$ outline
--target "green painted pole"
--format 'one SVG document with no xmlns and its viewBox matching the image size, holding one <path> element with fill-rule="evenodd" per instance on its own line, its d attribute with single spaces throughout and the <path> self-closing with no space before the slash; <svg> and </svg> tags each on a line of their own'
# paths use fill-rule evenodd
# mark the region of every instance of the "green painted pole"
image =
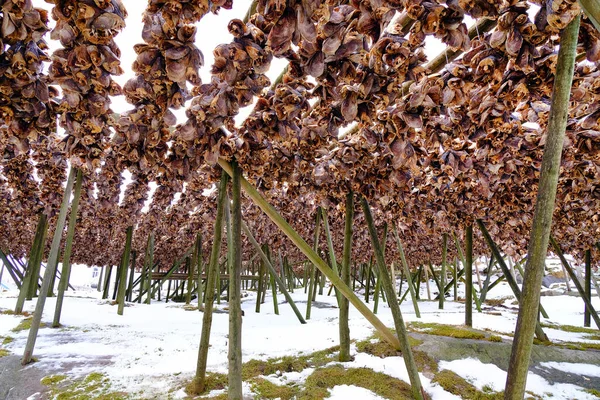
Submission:
<svg viewBox="0 0 600 400">
<path fill-rule="evenodd" d="M 504 397 L 508 400 L 520 399 L 524 397 L 529 364 L 533 343 L 534 330 L 538 323 L 540 293 L 555 203 L 564 140 L 569 109 L 569 101 L 572 84 L 580 23 L 579 14 L 561 32 L 560 41 L 547 130 L 547 134 L 541 167 L 539 185 L 530 239 L 522 293 L 510 360 Z"/>
<path fill-rule="evenodd" d="M 22 365 L 29 364 L 32 360 L 33 351 L 35 346 L 47 295 L 48 290 L 52 276 L 56 272 L 58 255 L 60 248 L 60 244 L 66 220 L 67 213 L 75 176 L 75 170 L 71 167 L 68 177 L 58 217 L 49 255 L 42 285 L 38 298 L 35 311 L 33 315 L 27 341 L 22 360 Z"/>
<path fill-rule="evenodd" d="M 70 260 L 71 256 L 76 223 L 83 177 L 82 176 L 82 171 L 78 169 L 77 173 L 73 200 L 71 204 L 71 211 L 67 230 L 66 243 L 63 258 L 61 278 L 59 282 L 58 291 L 52 327 L 56 328 L 60 326 L 60 320 L 64 295 L 67 288 L 70 274 L 71 266 Z"/>
<path fill-rule="evenodd" d="M 129 226 L 126 231 L 126 241 L 120 271 L 117 298 L 118 309 L 117 314 L 119 315 L 123 315 L 125 304 L 125 298 L 127 281 L 126 280 L 127 276 L 127 272 L 130 260 L 131 246 L 133 230 L 133 226 Z"/>
<path fill-rule="evenodd" d="M 420 379 L 408 338 L 408 336 L 396 295 L 386 267 L 383 250 L 380 244 L 370 208 L 365 198 L 361 196 L 361 204 L 372 242 L 374 248 L 377 268 L 385 292 L 388 298 L 388 303 L 391 310 L 404 361 L 407 369 L 411 386 L 411 390 L 414 397 L 419 400 L 427 398 L 427 396 L 422 388 Z"/>
<path fill-rule="evenodd" d="M 194 384 L 196 393 L 201 393 L 205 391 L 207 361 L 210 337 L 215 291 L 215 280 L 219 273 L 219 259 L 223 229 L 223 220 L 228 179 L 228 174 L 222 172 L 221 177 L 218 194 L 217 212 L 214 229 L 214 235 L 207 273 L 204 310 L 203 319 L 196 371 Z"/>
</svg>

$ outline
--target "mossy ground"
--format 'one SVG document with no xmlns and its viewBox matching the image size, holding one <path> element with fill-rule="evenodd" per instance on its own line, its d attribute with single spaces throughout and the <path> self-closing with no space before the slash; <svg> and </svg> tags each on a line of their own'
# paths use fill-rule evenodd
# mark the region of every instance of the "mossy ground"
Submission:
<svg viewBox="0 0 600 400">
<path fill-rule="evenodd" d="M 256 378 L 252 380 L 251 385 L 252 392 L 256 394 L 257 398 L 264 399 L 274 399 L 289 400 L 294 398 L 299 392 L 299 388 L 294 386 L 287 386 L 277 385 L 263 378 Z"/>
<path fill-rule="evenodd" d="M 586 392 L 597 397 L 598 398 L 600 398 L 600 390 L 592 389 L 587 389 Z"/>
<path fill-rule="evenodd" d="M 41 383 L 50 389 L 51 398 L 58 400 L 122 400 L 130 398 L 128 394 L 121 392 L 117 392 L 111 391 L 110 381 L 105 375 L 94 372 L 83 378 L 71 379 L 64 375 L 52 375 L 42 378 Z"/>
<path fill-rule="evenodd" d="M 23 331 L 31 329 L 32 317 L 28 317 L 28 318 L 23 319 L 16 327 L 12 329 L 12 332 L 17 333 Z M 46 324 L 42 322 L 39 327 L 42 328 L 46 326 Z"/>
<path fill-rule="evenodd" d="M 13 342 L 14 340 L 14 338 L 9 336 L 5 337 L 0 337 L 2 340 L 2 345 L 5 346 Z"/>
<path fill-rule="evenodd" d="M 487 392 L 480 391 L 474 386 L 463 378 L 451 371 L 447 370 L 443 370 L 438 373 L 432 381 L 433 382 L 437 383 L 448 392 L 457 395 L 466 400 L 499 400 L 503 399 L 503 392 L 495 393 L 490 390 L 486 391 Z"/>
<path fill-rule="evenodd" d="M 470 328 L 451 325 L 447 325 L 435 323 L 427 323 L 416 321 L 408 324 L 406 328 L 410 331 L 434 335 L 450 337 L 460 339 L 464 339 L 487 340 L 495 342 L 503 341 L 498 335 L 492 335 L 488 336 L 485 332 L 475 330 Z"/>
<path fill-rule="evenodd" d="M 0 348 L 0 358 L 4 357 L 9 355 L 11 353 L 6 349 L 4 349 Z"/>
<path fill-rule="evenodd" d="M 340 365 L 335 365 L 328 367 L 320 368 L 316 370 L 306 379 L 303 390 L 298 394 L 297 399 L 302 400 L 310 400 L 323 399 L 329 397 L 328 389 L 332 388 L 337 385 L 352 385 L 362 387 L 371 391 L 382 397 L 392 400 L 404 400 L 412 399 L 410 385 L 398 379 L 390 377 L 389 375 L 377 372 L 367 368 L 351 368 L 345 369 Z"/>
</svg>

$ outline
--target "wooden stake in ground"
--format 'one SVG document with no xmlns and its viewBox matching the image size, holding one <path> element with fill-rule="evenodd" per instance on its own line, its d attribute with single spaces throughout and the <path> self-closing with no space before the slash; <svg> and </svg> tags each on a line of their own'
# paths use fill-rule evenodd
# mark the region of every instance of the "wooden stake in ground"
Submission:
<svg viewBox="0 0 600 400">
<path fill-rule="evenodd" d="M 41 256 L 45 242 L 47 227 L 47 216 L 41 212 L 39 218 L 33 243 L 31 248 L 26 270 L 22 281 L 20 290 L 14 312 L 18 314 L 22 313 L 25 300 L 29 292 L 30 285 L 37 285 L 37 276 L 34 281 L 33 273 L 35 269 L 34 264 L 41 262 Z M 7 258 L 5 263 L 8 263 Z"/>
<path fill-rule="evenodd" d="M 541 168 L 539 185 L 530 239 L 521 299 L 509 366 L 504 398 L 508 400 L 523 399 L 535 329 L 538 318 L 541 287 L 555 202 L 561 158 L 569 108 L 569 100 L 573 76 L 580 22 L 580 16 L 576 16 L 561 33 L 557 64 L 545 145 Z"/>
<path fill-rule="evenodd" d="M 68 177 L 57 221 L 46 268 L 42 285 L 38 298 L 35 311 L 32 319 L 27 341 L 22 360 L 22 365 L 28 364 L 32 361 L 32 357 L 42 316 L 48 290 L 51 282 L 52 276 L 55 272 L 57 267 L 58 254 L 60 249 L 60 244 L 66 220 L 67 213 L 75 176 L 75 170 L 71 167 Z"/>
<path fill-rule="evenodd" d="M 147 266 L 146 287 L 147 293 L 147 297 L 145 301 L 146 304 L 151 304 L 151 292 L 152 278 L 153 266 L 154 244 L 154 234 L 152 231 L 149 235 L 147 243 L 147 253 L 148 257 Z M 140 298 L 142 295 L 140 292 Z"/>
<path fill-rule="evenodd" d="M 440 279 L 440 287 L 439 302 L 438 306 L 440 310 L 444 308 L 445 293 L 446 272 L 447 250 L 448 235 L 445 232 L 443 236 L 442 261 Z"/>
<path fill-rule="evenodd" d="M 361 204 L 368 227 L 376 257 L 376 263 L 383 288 L 388 298 L 388 303 L 390 307 L 401 348 L 403 358 L 407 369 L 411 385 L 411 391 L 415 399 L 420 400 L 426 398 L 424 391 L 421 385 L 420 379 L 408 338 L 406 329 L 394 289 L 387 271 L 383 251 L 378 239 L 376 230 L 369 206 L 366 199 L 362 196 Z"/>
<path fill-rule="evenodd" d="M 236 162 L 233 162 L 232 193 L 232 222 L 231 226 L 232 234 L 232 250 L 229 254 L 233 257 L 231 265 L 229 284 L 229 332 L 228 363 L 229 368 L 228 375 L 228 399 L 233 400 L 242 399 L 242 325 L 241 292 L 242 248 L 241 231 L 241 188 L 240 183 L 241 175 L 241 171 Z"/>
<path fill-rule="evenodd" d="M 194 388 L 196 393 L 202 393 L 205 388 L 205 383 L 208 352 L 212 322 L 212 313 L 214 301 L 216 277 L 219 273 L 219 258 L 223 227 L 223 219 L 228 179 L 228 174 L 222 172 L 218 195 L 217 213 L 215 221 L 214 235 L 209 264 L 207 271 L 204 312 L 195 379 L 194 382 Z"/>
<path fill-rule="evenodd" d="M 127 272 L 129 264 L 130 258 L 131 246 L 133 230 L 133 226 L 129 226 L 126 231 L 126 241 L 120 271 L 117 298 L 118 308 L 117 315 L 123 315 L 125 304 L 125 298 L 127 282 Z"/>
<path fill-rule="evenodd" d="M 274 277 L 279 288 L 290 305 L 301 324 L 306 324 L 306 322 L 302 316 L 295 303 L 286 288 L 284 283 L 277 274 L 266 253 L 262 250 L 260 246 L 249 229 L 246 223 L 242 220 L 241 226 L 243 231 L 261 259 L 263 263 L 259 263 L 259 279 L 257 293 L 256 313 L 260 312 L 260 301 L 263 285 L 264 266 L 266 266 Z M 275 297 L 274 302 L 276 303 Z"/>
<path fill-rule="evenodd" d="M 360 301 L 356 295 L 329 267 L 308 244 L 260 194 L 247 180 L 242 177 L 241 182 L 242 189 L 251 199 L 280 229 L 309 260 L 321 271 L 329 278 L 332 283 L 355 307 L 372 325 L 374 328 L 382 334 L 383 339 L 399 350 L 400 344 L 397 337 L 373 314 L 365 304 Z M 229 174 L 233 174 L 231 165 L 225 160 L 221 158 L 218 161 L 219 165 Z"/>
<path fill-rule="evenodd" d="M 318 284 L 316 281 L 317 276 L 316 275 L 317 268 L 314 265 L 310 267 L 308 296 L 306 310 L 306 320 L 309 320 L 311 315 L 312 302 L 314 295 L 315 289 Z M 320 207 L 317 210 L 316 217 L 314 237 L 314 252 L 318 254 L 318 246 L 320 231 L 320 216 L 321 218 Z"/>
<path fill-rule="evenodd" d="M 592 277 L 591 268 L 591 251 L 589 248 L 585 253 L 585 274 L 584 278 L 585 286 L 585 296 L 590 303 L 591 301 L 591 275 Z M 584 327 L 590 327 L 591 323 L 591 314 L 589 309 L 586 304 L 584 311 Z"/>
<path fill-rule="evenodd" d="M 66 291 L 70 274 L 71 266 L 70 260 L 76 223 L 82 183 L 82 173 L 80 169 L 77 173 L 74 195 L 71 207 L 71 212 L 67 230 L 66 243 L 63 258 L 61 278 L 59 284 L 53 321 L 52 326 L 55 328 L 60 326 L 60 319 L 65 290 Z"/>
<path fill-rule="evenodd" d="M 472 279 L 473 273 L 472 269 L 473 267 L 473 253 L 472 249 L 473 245 L 473 230 L 472 225 L 468 225 L 466 229 L 465 246 L 466 253 L 465 266 L 465 283 L 466 287 L 465 298 L 465 326 L 472 326 L 472 315 L 473 293 Z"/>
<path fill-rule="evenodd" d="M 354 212 L 354 203 L 352 190 L 346 195 L 345 226 L 342 265 L 341 278 L 346 285 L 350 286 L 350 269 Z M 350 335 L 348 319 L 349 319 L 349 303 L 347 298 L 343 296 L 339 296 L 339 324 L 340 344 L 339 361 L 342 362 L 350 361 Z"/>
<path fill-rule="evenodd" d="M 414 310 L 417 318 L 420 318 L 420 313 L 418 305 L 417 298 L 414 287 L 411 280 L 411 276 L 406 260 L 403 247 L 398 234 L 397 229 L 395 224 L 393 224 L 393 232 L 396 239 L 398 250 L 400 254 L 403 271 L 407 278 L 407 282 L 413 304 Z"/>
</svg>

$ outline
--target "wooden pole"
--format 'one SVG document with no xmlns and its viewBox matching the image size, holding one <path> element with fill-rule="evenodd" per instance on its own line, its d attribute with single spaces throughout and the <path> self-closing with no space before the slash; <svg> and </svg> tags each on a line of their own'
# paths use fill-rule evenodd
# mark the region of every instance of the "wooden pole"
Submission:
<svg viewBox="0 0 600 400">
<path fill-rule="evenodd" d="M 400 256 L 404 274 L 407 278 L 407 282 L 413 305 L 416 316 L 419 318 L 421 317 L 416 294 L 415 289 L 411 281 L 411 276 L 405 256 L 403 247 L 398 234 L 397 229 L 395 224 L 393 224 L 393 231 L 397 244 L 398 249 Z"/>
<path fill-rule="evenodd" d="M 407 369 L 411 386 L 411 390 L 414 397 L 419 400 L 426 398 L 425 393 L 421 385 L 420 379 L 408 338 L 408 336 L 396 295 L 386 267 L 383 251 L 379 241 L 370 208 L 365 198 L 361 196 L 361 204 L 372 242 L 374 248 L 377 268 L 383 285 L 393 317 L 394 323 L 400 344 L 403 358 Z"/>
<path fill-rule="evenodd" d="M 530 239 L 521 299 L 509 366 L 504 399 L 522 399 L 524 395 L 535 327 L 538 321 L 540 292 L 554 208 L 563 146 L 569 109 L 569 100 L 572 83 L 580 22 L 579 14 L 561 31 L 558 56 L 546 138 L 541 168 L 539 186 Z"/>
<path fill-rule="evenodd" d="M 440 286 L 439 303 L 438 305 L 439 309 L 444 309 L 444 305 L 445 295 L 444 291 L 446 278 L 446 270 L 447 252 L 447 248 L 448 234 L 444 232 L 442 240 L 442 261 L 440 279 Z"/>
<path fill-rule="evenodd" d="M 202 237 L 201 233 L 197 233 L 196 238 L 194 254 L 194 261 L 196 265 L 196 269 L 198 273 L 197 284 L 197 298 L 198 308 L 200 311 L 202 305 L 203 297 L 203 283 L 202 278 L 203 270 L 202 247 Z"/>
<path fill-rule="evenodd" d="M 353 230 L 354 210 L 354 196 L 351 190 L 346 196 L 345 211 L 345 226 L 343 252 L 341 278 L 346 285 L 350 286 L 350 268 Z M 346 297 L 340 295 L 339 306 L 339 325 L 340 343 L 339 362 L 346 362 L 351 360 L 350 351 L 349 309 L 349 303 Z"/>
<path fill-rule="evenodd" d="M 209 263 L 207 271 L 204 313 L 201 334 L 195 378 L 195 388 L 197 393 L 203 393 L 205 386 L 207 360 L 212 322 L 212 315 L 215 291 L 215 279 L 219 272 L 219 256 L 220 252 L 223 227 L 223 219 L 228 179 L 228 175 L 222 172 L 219 188 L 218 196 L 217 213 L 215 221 L 214 235 Z"/>
<path fill-rule="evenodd" d="M 278 277 L 274 268 L 269 259 L 254 237 L 246 223 L 242 219 L 241 226 L 243 231 L 246 236 L 259 255 L 262 261 L 259 268 L 259 274 L 258 293 L 260 294 L 263 288 L 262 284 L 263 284 L 262 276 L 264 273 L 264 266 L 266 266 L 274 277 L 276 282 L 301 324 L 306 324 L 306 322 L 302 316 L 291 296 L 285 287 L 285 283 Z M 260 312 L 260 295 L 257 295 L 256 313 Z"/>
<path fill-rule="evenodd" d="M 147 271 L 146 284 L 147 292 L 147 296 L 145 302 L 147 304 L 151 304 L 152 290 L 151 291 L 152 279 L 152 275 L 154 264 L 153 258 L 154 254 L 154 232 L 150 232 L 147 243 L 148 262 Z M 140 296 L 141 298 L 141 293 Z"/>
<path fill-rule="evenodd" d="M 373 314 L 365 304 L 361 302 L 351 289 L 337 276 L 333 272 L 329 267 L 309 245 L 291 227 L 283 218 L 259 193 L 249 182 L 242 177 L 241 182 L 242 189 L 281 230 L 316 267 L 324 273 L 337 288 L 377 330 L 381 333 L 383 338 L 396 348 L 400 348 L 400 344 L 397 337 Z M 232 168 L 226 160 L 219 158 L 218 163 L 228 174 L 232 174 Z"/>
<path fill-rule="evenodd" d="M 38 298 L 35 311 L 32 319 L 27 341 L 22 360 L 22 365 L 28 364 L 32 361 L 32 357 L 46 299 L 52 276 L 55 272 L 57 267 L 57 262 L 61 239 L 65 224 L 72 190 L 75 176 L 75 170 L 71 167 L 68 177 L 57 221 L 46 268 L 42 285 Z"/>
<path fill-rule="evenodd" d="M 137 253 L 136 251 L 132 251 L 131 256 L 131 263 L 129 267 L 128 286 L 127 284 L 126 297 L 127 301 L 131 302 L 132 300 L 132 295 L 134 283 L 135 267 L 137 259 Z"/>
<path fill-rule="evenodd" d="M 322 216 L 326 237 L 330 262 L 332 268 L 335 274 L 339 276 L 339 272 L 337 266 L 337 262 L 334 249 L 332 237 L 329 226 L 327 212 L 325 208 L 321 208 Z M 339 307 L 341 296 L 335 289 L 338 306 Z"/>
<path fill-rule="evenodd" d="M 485 226 L 481 220 L 477 220 L 478 226 L 487 243 L 495 257 L 503 273 L 517 300 L 521 304 L 521 291 L 503 258 L 498 247 L 491 237 Z M 544 332 L 536 317 L 535 335 L 541 341 L 548 341 L 547 337 Z M 540 291 L 541 289 L 541 281 L 540 283 Z"/>
<path fill-rule="evenodd" d="M 581 296 L 593 319 L 599 330 L 600 328 L 600 319 L 589 298 L 586 297 L 584 288 L 581 283 L 577 278 L 573 270 L 566 259 L 559 245 L 551 235 L 550 242 L 555 252 L 558 256 L 561 262 L 567 271 L 580 295 Z"/>
<path fill-rule="evenodd" d="M 22 314 L 25 300 L 30 291 L 30 285 L 37 285 L 37 280 L 34 281 L 33 273 L 35 269 L 34 264 L 41 262 L 40 255 L 40 249 L 45 242 L 47 227 L 47 218 L 45 214 L 41 213 L 39 217 L 33 244 L 31 248 L 26 270 L 22 281 L 20 290 L 14 312 L 17 314 Z M 4 259 L 7 260 L 3 263 L 9 263 L 5 256 Z"/>
<path fill-rule="evenodd" d="M 481 304 L 485 301 L 489 287 L 491 277 L 493 269 L 495 257 L 493 253 L 489 260 L 487 273 L 486 277 L 481 293 L 480 298 L 480 302 Z"/>
<path fill-rule="evenodd" d="M 100 271 L 98 279 L 97 287 L 97 291 L 100 292 L 102 291 L 102 287 L 104 271 L 105 270 L 104 266 L 100 266 Z"/>
<path fill-rule="evenodd" d="M 465 295 L 465 325 L 471 328 L 472 324 L 472 314 L 473 292 L 472 280 L 473 274 L 473 253 L 472 249 L 473 245 L 473 229 L 472 225 L 468 225 L 466 229 L 465 248 L 466 248 L 465 279 L 466 290 Z"/>
<path fill-rule="evenodd" d="M 591 268 L 591 251 L 589 248 L 585 253 L 585 275 L 584 279 L 585 285 L 585 296 L 590 303 L 591 301 L 591 275 L 592 277 Z M 590 327 L 591 323 L 591 314 L 589 309 L 586 304 L 584 311 L 584 327 Z"/>
<path fill-rule="evenodd" d="M 231 212 L 232 222 L 231 226 L 232 238 L 232 248 L 230 253 L 232 257 L 229 282 L 229 319 L 228 376 L 228 398 L 231 400 L 241 399 L 243 397 L 242 378 L 242 324 L 241 291 L 242 250 L 241 229 L 241 187 L 240 183 L 241 175 L 241 171 L 235 160 L 232 164 L 233 168 L 232 187 L 232 208 Z"/>
<path fill-rule="evenodd" d="M 33 260 L 30 259 L 31 263 L 31 269 L 30 276 L 28 284 L 28 290 L 26 294 L 26 299 L 31 301 L 36 294 L 38 289 L 38 283 L 40 276 L 41 266 L 46 242 L 46 238 L 47 232 L 49 228 L 49 222 L 46 215 L 44 217 L 44 224 L 42 227 L 42 233 L 41 240 L 38 244 Z"/>
<path fill-rule="evenodd" d="M 111 277 L 113 266 L 108 264 L 107 269 L 105 276 L 105 279 L 103 292 L 102 299 L 107 299 L 109 294 L 110 279 Z"/>
<path fill-rule="evenodd" d="M 71 263 L 70 261 L 74 236 L 81 190 L 82 184 L 82 171 L 78 170 L 77 172 L 74 195 L 71 205 L 71 211 L 67 230 L 66 243 L 63 258 L 61 280 L 60 278 L 58 289 L 54 316 L 52 326 L 55 328 L 60 326 L 60 320 L 64 295 L 68 285 L 71 267 Z"/>
<path fill-rule="evenodd" d="M 306 310 L 306 320 L 310 320 L 311 313 L 312 303 L 314 295 L 315 287 L 318 283 L 316 281 L 316 274 L 317 268 L 313 264 L 310 271 L 308 296 Z M 320 218 L 321 216 L 320 207 L 317 209 L 314 236 L 314 252 L 318 254 L 318 246 L 320 231 Z"/>
<path fill-rule="evenodd" d="M 122 261 L 120 268 L 120 273 L 119 280 L 117 298 L 118 308 L 117 315 L 123 315 L 125 304 L 126 282 L 128 266 L 129 266 L 133 228 L 132 226 L 129 226 L 126 231 L 126 241 Z"/>
<path fill-rule="evenodd" d="M 260 313 L 260 308 L 262 296 L 263 288 L 264 277 L 265 273 L 264 272 L 264 268 L 266 256 L 258 263 L 258 279 L 257 296 L 255 308 L 255 313 Z M 246 224 L 242 224 L 243 229 Z M 247 233 L 248 237 L 251 236 Z M 262 248 L 261 251 L 262 253 Z"/>
</svg>

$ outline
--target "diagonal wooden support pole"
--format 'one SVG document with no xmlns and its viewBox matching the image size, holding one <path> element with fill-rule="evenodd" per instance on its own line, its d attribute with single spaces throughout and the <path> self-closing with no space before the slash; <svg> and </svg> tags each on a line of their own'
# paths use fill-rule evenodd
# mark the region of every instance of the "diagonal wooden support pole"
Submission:
<svg viewBox="0 0 600 400">
<path fill-rule="evenodd" d="M 125 299 L 127 283 L 127 273 L 129 265 L 130 259 L 131 250 L 131 246 L 133 231 L 133 226 L 129 226 L 126 231 L 126 240 L 125 247 L 123 255 L 121 268 L 119 271 L 120 275 L 119 280 L 117 298 L 118 307 L 117 314 L 122 316 L 124 312 L 125 303 Z"/>
<path fill-rule="evenodd" d="M 393 231 L 397 244 L 398 251 L 400 255 L 402 265 L 404 274 L 407 278 L 407 282 L 413 305 L 414 310 L 417 318 L 421 317 L 417 299 L 414 286 L 411 279 L 411 276 L 405 256 L 403 247 L 398 234 L 397 229 L 395 224 L 393 224 Z"/>
<path fill-rule="evenodd" d="M 397 337 L 373 314 L 365 304 L 361 302 L 351 289 L 342 281 L 340 277 L 334 274 L 332 269 L 317 254 L 291 227 L 284 219 L 259 193 L 246 179 L 242 177 L 241 182 L 242 189 L 252 200 L 282 231 L 317 268 L 330 279 L 330 280 L 338 289 L 374 327 L 382 334 L 383 338 L 396 348 L 400 350 L 400 344 Z M 218 163 L 230 176 L 233 172 L 230 163 L 223 159 L 219 159 Z"/>
<path fill-rule="evenodd" d="M 28 364 L 32 361 L 32 357 L 43 312 L 48 291 L 52 278 L 56 271 L 57 267 L 58 255 L 63 232 L 75 176 L 75 170 L 71 167 L 68 177 L 57 221 L 46 268 L 44 275 L 43 283 L 38 298 L 35 311 L 32 320 L 22 360 L 22 365 Z"/>
<path fill-rule="evenodd" d="M 568 262 L 565 257 L 559 245 L 551 235 L 550 239 L 549 239 L 555 253 L 559 258 L 563 266 L 564 266 L 578 291 L 596 324 L 599 330 L 600 328 L 600 318 L 597 312 L 594 308 L 590 300 L 585 295 L 585 290 L 581 283 L 577 277 L 573 269 Z"/>
<path fill-rule="evenodd" d="M 55 328 L 60 326 L 60 320 L 65 291 L 66 291 L 69 279 L 71 267 L 71 255 L 76 223 L 77 221 L 77 215 L 83 178 L 81 170 L 78 170 L 76 179 L 74 195 L 71 207 L 71 212 L 67 230 L 66 243 L 63 258 L 62 273 L 59 283 L 54 316 L 52 326 Z"/>
<path fill-rule="evenodd" d="M 373 246 L 376 258 L 376 263 L 379 274 L 379 278 L 383 284 L 383 288 L 388 297 L 388 301 L 392 314 L 396 330 L 401 347 L 402 354 L 410 380 L 412 393 L 415 398 L 420 400 L 427 398 L 422 387 L 416 365 L 409 342 L 408 336 L 396 294 L 386 267 L 383 250 L 378 238 L 377 233 L 369 205 L 365 197 L 361 197 L 361 204 Z"/>
<path fill-rule="evenodd" d="M 517 300 L 517 301 L 521 302 L 521 291 L 511 272 L 506 264 L 498 247 L 491 237 L 487 229 L 481 220 L 477 220 L 477 223 L 480 230 L 498 263 L 503 273 Z M 544 332 L 539 322 L 537 322 L 536 333 L 537 338 L 542 341 L 547 341 L 547 337 Z M 540 309 L 542 309 L 541 304 L 540 305 Z"/>
<path fill-rule="evenodd" d="M 266 254 L 264 253 L 259 244 L 254 237 L 246 223 L 242 220 L 242 229 L 244 233 L 247 237 L 250 242 L 257 252 L 263 262 L 267 267 L 271 273 L 275 278 L 276 283 L 293 310 L 298 319 L 302 324 L 306 324 L 306 322 L 302 316 L 300 312 L 296 306 L 291 296 L 285 287 L 285 284 L 277 274 L 275 269 L 269 260 Z"/>
</svg>

